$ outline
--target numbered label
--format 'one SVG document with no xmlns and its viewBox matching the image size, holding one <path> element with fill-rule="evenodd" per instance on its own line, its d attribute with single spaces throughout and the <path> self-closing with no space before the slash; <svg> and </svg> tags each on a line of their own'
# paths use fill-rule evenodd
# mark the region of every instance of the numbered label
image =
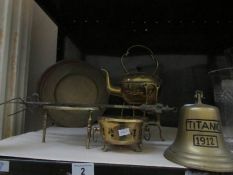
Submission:
<svg viewBox="0 0 233 175">
<path fill-rule="evenodd" d="M 9 161 L 4 161 L 0 160 L 0 172 L 9 172 Z"/>
<path fill-rule="evenodd" d="M 72 175 L 94 175 L 94 163 L 73 163 L 72 166 Z"/>
<path fill-rule="evenodd" d="M 212 147 L 217 148 L 218 146 L 217 136 L 211 135 L 195 135 L 194 134 L 193 139 L 194 146 L 210 147 Z"/>
<path fill-rule="evenodd" d="M 121 136 L 130 135 L 130 131 L 129 128 L 126 128 L 118 130 L 119 136 Z"/>
</svg>

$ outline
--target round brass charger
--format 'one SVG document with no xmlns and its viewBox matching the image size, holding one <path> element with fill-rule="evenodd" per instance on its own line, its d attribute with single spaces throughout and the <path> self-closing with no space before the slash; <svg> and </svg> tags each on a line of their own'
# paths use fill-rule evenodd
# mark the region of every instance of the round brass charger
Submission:
<svg viewBox="0 0 233 175">
<path fill-rule="evenodd" d="M 67 61 L 58 62 L 54 65 L 45 71 L 41 78 L 39 85 L 39 90 L 40 100 L 46 102 L 52 102 L 60 104 L 69 103 L 85 104 L 89 105 L 94 104 L 100 104 L 107 103 L 108 99 L 108 94 L 106 90 L 105 82 L 105 78 L 100 70 L 86 63 L 79 61 L 72 61 Z M 63 126 L 70 127 L 82 127 L 87 126 L 87 122 L 89 114 L 89 111 L 67 110 L 53 110 L 48 110 L 48 115 L 54 120 L 56 124 Z M 93 121 L 96 121 L 98 116 L 102 115 L 104 111 L 93 111 Z"/>
</svg>

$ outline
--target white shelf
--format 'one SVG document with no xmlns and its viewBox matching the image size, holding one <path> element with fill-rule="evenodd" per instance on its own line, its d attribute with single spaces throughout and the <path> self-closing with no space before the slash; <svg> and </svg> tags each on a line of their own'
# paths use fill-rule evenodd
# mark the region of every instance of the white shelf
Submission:
<svg viewBox="0 0 233 175">
<path fill-rule="evenodd" d="M 128 165 L 145 166 L 160 167 L 181 168 L 185 168 L 169 161 L 163 157 L 163 153 L 168 146 L 172 143 L 175 137 L 176 133 L 176 129 L 167 127 L 162 128 L 163 135 L 166 140 L 161 142 L 158 137 L 158 131 L 156 127 L 152 129 L 152 137 L 150 142 L 143 141 L 143 148 L 142 152 L 135 152 L 129 148 L 115 147 L 106 153 L 102 151 L 102 142 L 99 135 L 97 142 L 91 142 L 90 149 L 86 149 L 85 145 L 86 141 L 86 128 L 71 128 L 55 127 L 51 127 L 47 129 L 46 139 L 46 143 L 41 143 L 42 135 L 42 131 L 31 132 L 27 133 L 17 136 L 11 137 L 0 141 L 0 156 L 14 157 L 19 158 L 39 159 L 46 160 L 78 162 L 89 162 L 107 164 Z"/>
</svg>

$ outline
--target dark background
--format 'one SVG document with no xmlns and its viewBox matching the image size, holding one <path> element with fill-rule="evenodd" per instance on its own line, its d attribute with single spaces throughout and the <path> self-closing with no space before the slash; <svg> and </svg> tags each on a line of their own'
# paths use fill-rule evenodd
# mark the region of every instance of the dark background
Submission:
<svg viewBox="0 0 233 175">
<path fill-rule="evenodd" d="M 129 46 L 136 44 L 142 44 L 147 46 L 153 50 L 158 57 L 160 63 L 159 74 L 162 80 L 162 85 L 160 90 L 159 99 L 161 103 L 179 108 L 184 104 L 194 102 L 193 98 L 195 90 L 200 89 L 204 91 L 205 97 L 204 102 L 210 104 L 214 105 L 213 94 L 213 88 L 208 72 L 214 69 L 232 66 L 232 58 L 229 50 L 233 45 L 233 13 L 230 1 L 220 0 L 211 1 L 191 0 L 181 0 L 177 1 L 169 0 L 101 0 L 97 1 L 85 0 L 71 0 L 67 1 L 63 0 L 35 0 L 58 26 L 58 34 L 57 61 L 63 60 L 67 51 L 65 46 L 67 36 L 81 52 L 80 59 L 88 62 L 98 67 L 104 65 L 109 67 L 113 76 L 113 83 L 118 84 L 123 74 L 121 69 L 114 69 L 114 66 L 120 65 L 119 59 Z M 169 113 L 164 115 L 162 123 L 165 125 L 176 126 L 177 122 L 178 113 Z M 135 52 L 136 56 L 140 56 L 141 61 L 138 66 L 142 71 L 151 71 L 151 63 L 143 64 L 147 58 L 143 57 L 145 53 L 141 52 Z M 110 103 L 121 103 L 121 99 L 110 96 Z M 90 59 L 90 56 L 99 56 L 95 59 Z M 112 110 L 106 112 L 112 114 Z"/>
<path fill-rule="evenodd" d="M 126 48 L 135 43 L 146 43 L 148 47 L 156 48 L 157 53 L 162 54 L 175 54 L 179 53 L 184 54 L 222 54 L 224 49 L 232 46 L 232 42 L 233 15 L 231 1 L 221 0 L 212 1 L 208 0 L 204 1 L 198 0 L 181 0 L 177 1 L 169 0 L 117 0 L 101 0 L 97 1 L 85 0 L 71 0 L 67 1 L 63 0 L 35 0 L 48 14 L 54 21 L 58 25 L 61 35 L 68 35 L 77 46 L 86 54 L 99 54 L 118 55 L 123 52 Z"/>
</svg>

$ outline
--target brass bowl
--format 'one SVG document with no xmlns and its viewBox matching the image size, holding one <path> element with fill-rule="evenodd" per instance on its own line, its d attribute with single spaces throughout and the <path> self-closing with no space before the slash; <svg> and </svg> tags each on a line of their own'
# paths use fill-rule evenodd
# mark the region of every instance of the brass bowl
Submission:
<svg viewBox="0 0 233 175">
<path fill-rule="evenodd" d="M 101 132 L 104 142 L 104 147 L 106 144 L 117 145 L 132 145 L 136 144 L 137 145 L 140 150 L 140 146 L 142 142 L 142 132 L 143 120 L 137 119 L 132 119 L 126 118 L 128 119 L 119 118 L 115 118 L 101 117 L 98 121 L 100 126 Z"/>
</svg>

